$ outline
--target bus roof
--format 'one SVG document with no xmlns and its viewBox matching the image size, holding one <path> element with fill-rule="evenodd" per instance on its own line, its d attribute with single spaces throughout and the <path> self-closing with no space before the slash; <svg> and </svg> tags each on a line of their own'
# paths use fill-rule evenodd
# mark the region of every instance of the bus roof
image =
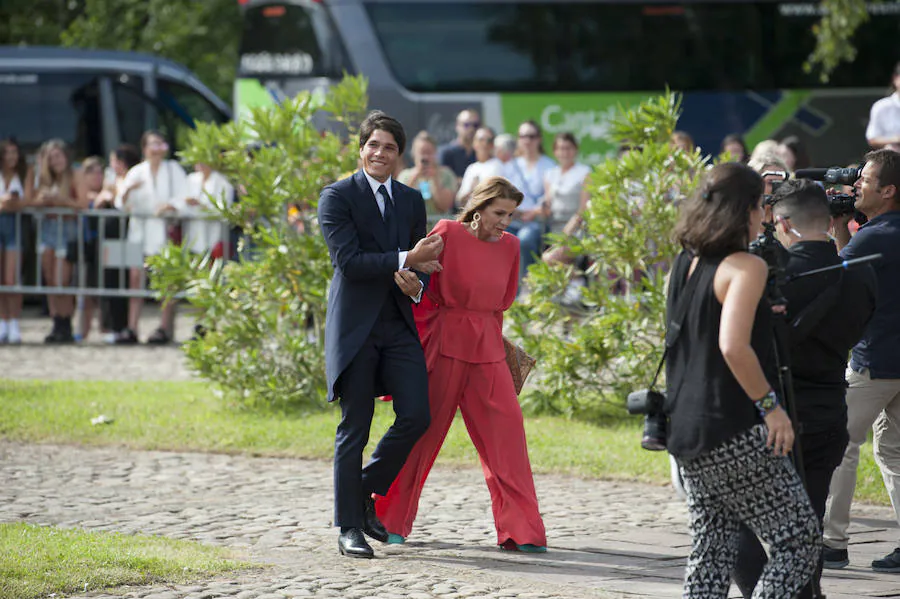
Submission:
<svg viewBox="0 0 900 599">
<path fill-rule="evenodd" d="M 39 46 L 0 46 L 0 72 L 67 72 L 90 71 L 112 71 L 140 75 L 161 75 L 169 79 L 186 85 L 197 90 L 218 108 L 230 115 L 231 111 L 229 106 L 219 98 L 185 66 L 170 60 L 149 54 L 138 52 Z"/>
</svg>

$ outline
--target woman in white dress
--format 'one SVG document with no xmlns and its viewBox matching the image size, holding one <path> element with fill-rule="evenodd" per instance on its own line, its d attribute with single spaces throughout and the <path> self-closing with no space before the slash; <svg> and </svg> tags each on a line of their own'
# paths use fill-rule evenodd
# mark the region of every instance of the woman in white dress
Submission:
<svg viewBox="0 0 900 599">
<path fill-rule="evenodd" d="M 221 257 L 224 252 L 224 244 L 228 242 L 228 232 L 227 223 L 220 218 L 215 218 L 216 214 L 215 204 L 230 206 L 234 201 L 234 188 L 223 175 L 206 164 L 199 163 L 195 165 L 195 172 L 188 175 L 187 188 L 187 195 L 182 215 L 193 217 L 185 223 L 184 244 L 193 252 L 201 254 L 211 252 L 214 257 Z"/>
<path fill-rule="evenodd" d="M 140 146 L 145 160 L 129 170 L 117 194 L 116 206 L 129 213 L 128 243 L 140 245 L 144 257 L 159 254 L 168 241 L 166 217 L 174 216 L 184 209 L 187 192 L 187 174 L 177 161 L 167 159 L 169 148 L 164 137 L 159 132 L 147 131 L 142 137 Z M 117 343 L 129 344 L 138 343 L 138 325 L 144 300 L 138 297 L 129 299 L 129 309 L 128 326 L 117 339 Z M 150 344 L 166 344 L 172 340 L 175 303 L 164 304 L 160 326 L 146 341 Z M 132 267 L 129 274 L 130 289 L 144 289 L 146 277 L 144 267 Z"/>
</svg>

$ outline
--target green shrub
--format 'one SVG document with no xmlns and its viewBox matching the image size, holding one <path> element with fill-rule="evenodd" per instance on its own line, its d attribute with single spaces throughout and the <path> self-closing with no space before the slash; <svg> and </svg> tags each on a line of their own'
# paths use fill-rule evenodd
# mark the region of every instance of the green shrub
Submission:
<svg viewBox="0 0 900 599">
<path fill-rule="evenodd" d="M 348 77 L 317 100 L 306 92 L 278 107 L 254 110 L 249 121 L 218 126 L 198 125 L 181 157 L 186 163 L 207 163 L 246 190 L 232 207 L 217 205 L 218 212 L 232 225 L 242 227 L 244 236 L 238 250 L 242 260 L 223 262 L 171 245 L 150 261 L 152 287 L 167 299 L 181 293 L 198 311 L 198 322 L 207 333 L 184 344 L 189 363 L 201 376 L 217 384 L 238 406 L 279 408 L 321 406 L 326 386 L 324 362 L 324 321 L 327 298 L 326 290 L 333 272 L 327 248 L 314 217 L 320 189 L 355 169 L 358 153 L 357 127 L 367 106 L 366 83 L 362 77 Z M 300 206 L 303 217 L 298 221 L 301 231 L 287 221 L 288 207 Z M 316 126 L 324 117 L 336 122 L 339 133 L 322 131 Z M 247 139 L 256 140 L 248 152 Z"/>
<path fill-rule="evenodd" d="M 589 282 L 576 309 L 560 301 L 573 274 L 580 274 L 575 267 L 537 262 L 530 268 L 526 282 L 529 293 L 511 309 L 511 332 L 538 361 L 537 375 L 523 398 L 523 405 L 535 412 L 558 414 L 592 420 L 624 415 L 623 402 L 628 392 L 648 386 L 663 349 L 666 273 L 678 249 L 670 236 L 677 217 L 677 201 L 694 190 L 705 163 L 698 150 L 691 154 L 671 148 L 669 142 L 680 112 L 680 98 L 668 92 L 628 110 L 620 110 L 612 126 L 612 136 L 618 143 L 636 148 L 620 157 L 609 159 L 595 168 L 586 183 L 590 192 L 590 204 L 584 216 L 584 235 L 580 238 L 555 236 L 553 242 L 569 247 L 573 255 L 587 255 L 593 262 L 585 274 Z"/>
</svg>

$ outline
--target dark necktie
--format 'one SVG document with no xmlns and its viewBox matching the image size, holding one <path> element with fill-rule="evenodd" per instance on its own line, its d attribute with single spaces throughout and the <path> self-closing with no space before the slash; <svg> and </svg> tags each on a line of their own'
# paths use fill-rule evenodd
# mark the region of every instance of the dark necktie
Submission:
<svg viewBox="0 0 900 599">
<path fill-rule="evenodd" d="M 388 240 L 392 247 L 398 247 L 398 240 L 397 229 L 394 215 L 393 202 L 387 190 L 385 185 L 381 185 L 378 190 L 383 200 L 384 204 L 383 219 L 388 235 Z"/>
</svg>

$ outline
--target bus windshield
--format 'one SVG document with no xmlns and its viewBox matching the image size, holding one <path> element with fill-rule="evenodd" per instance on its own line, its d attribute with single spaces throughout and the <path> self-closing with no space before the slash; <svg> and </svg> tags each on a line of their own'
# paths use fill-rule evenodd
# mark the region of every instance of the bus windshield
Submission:
<svg viewBox="0 0 900 599">
<path fill-rule="evenodd" d="M 244 9 L 243 33 L 240 47 L 239 76 L 325 77 L 340 78 L 343 66 L 340 43 L 336 38 L 327 13 L 321 6 L 300 4 L 288 2 L 253 3 Z"/>
</svg>

